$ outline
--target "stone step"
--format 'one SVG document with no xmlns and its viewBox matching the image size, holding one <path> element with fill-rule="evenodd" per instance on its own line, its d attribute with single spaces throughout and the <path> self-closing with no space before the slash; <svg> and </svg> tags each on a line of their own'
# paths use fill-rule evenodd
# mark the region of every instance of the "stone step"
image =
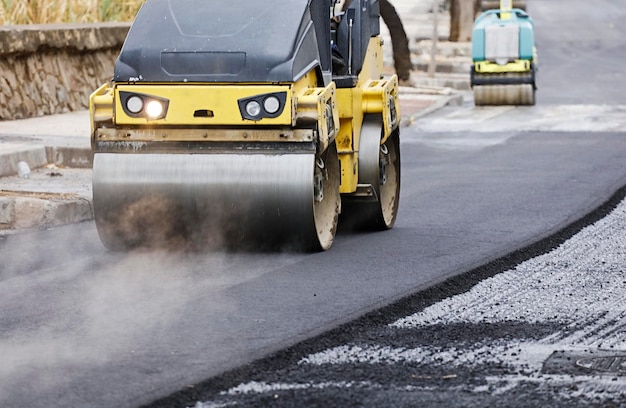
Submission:
<svg viewBox="0 0 626 408">
<path fill-rule="evenodd" d="M 435 61 L 435 72 L 443 74 L 464 74 L 469 75 L 470 69 L 472 64 L 466 61 L 462 62 L 454 61 Z M 422 60 L 414 60 L 412 61 L 413 67 L 416 71 L 428 72 L 430 65 L 430 61 Z"/>
<path fill-rule="evenodd" d="M 438 74 L 432 77 L 428 76 L 425 72 L 418 72 L 414 71 L 411 75 L 411 82 L 414 86 L 419 87 L 449 88 L 460 91 L 471 91 L 470 78 L 469 74 Z"/>
<path fill-rule="evenodd" d="M 461 42 L 439 41 L 436 44 L 436 55 L 445 58 L 453 58 L 460 57 L 471 58 L 471 42 Z M 410 51 L 419 56 L 426 55 L 430 56 L 432 49 L 432 40 L 422 40 L 410 46 Z"/>
</svg>

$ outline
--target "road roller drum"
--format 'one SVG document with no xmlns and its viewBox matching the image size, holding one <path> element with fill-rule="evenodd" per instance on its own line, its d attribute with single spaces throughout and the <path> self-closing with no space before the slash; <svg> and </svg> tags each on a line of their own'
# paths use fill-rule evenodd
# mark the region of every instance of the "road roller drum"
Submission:
<svg viewBox="0 0 626 408">
<path fill-rule="evenodd" d="M 99 154 L 95 157 L 93 181 L 94 209 L 98 216 L 96 220 L 101 237 L 107 247 L 116 248 L 143 246 L 176 247 L 185 246 L 275 249 L 328 249 L 333 241 L 335 224 L 340 205 L 338 160 L 335 152 L 329 152 L 325 161 L 317 162 L 312 152 L 297 152 L 286 154 Z"/>
</svg>

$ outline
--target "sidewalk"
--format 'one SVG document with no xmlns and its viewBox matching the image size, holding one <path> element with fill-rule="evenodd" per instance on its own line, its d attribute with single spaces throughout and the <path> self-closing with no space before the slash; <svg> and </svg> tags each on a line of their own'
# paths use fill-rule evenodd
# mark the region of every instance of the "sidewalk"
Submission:
<svg viewBox="0 0 626 408">
<path fill-rule="evenodd" d="M 14 121 L 0 121 L 0 212 L 0 231 L 42 228 L 93 219 L 91 185 L 91 151 L 89 135 L 90 127 L 88 110 L 60 115 L 47 116 Z M 17 176 L 18 162 L 25 162 L 31 171 L 27 178 Z"/>
<path fill-rule="evenodd" d="M 0 121 L 0 234 L 23 229 L 44 228 L 93 219 L 91 180 L 92 154 L 90 144 L 90 127 L 89 112 L 85 111 L 13 121 Z M 448 104 L 458 104 L 462 102 L 462 96 L 451 89 L 414 82 L 417 87 L 400 87 L 400 107 L 402 118 L 401 126 L 408 126 L 420 117 Z M 402 18 L 413 52 L 416 48 L 416 39 L 424 38 L 432 28 L 432 14 L 428 14 L 430 1 L 397 0 L 393 3 Z M 381 22 L 381 32 L 386 45 L 384 57 L 385 72 L 393 72 L 393 64 L 390 47 L 391 41 L 385 26 Z M 26 162 L 30 169 L 29 177 L 23 178 L 18 176 L 18 162 Z M 442 22 L 439 29 L 447 30 Z M 422 75 L 416 71 L 415 76 Z"/>
</svg>

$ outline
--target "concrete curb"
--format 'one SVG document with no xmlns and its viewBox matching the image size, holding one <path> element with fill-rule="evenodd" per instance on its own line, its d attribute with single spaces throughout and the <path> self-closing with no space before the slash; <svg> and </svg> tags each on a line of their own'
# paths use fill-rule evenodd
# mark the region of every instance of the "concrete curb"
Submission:
<svg viewBox="0 0 626 408">
<path fill-rule="evenodd" d="M 427 104 L 424 108 L 415 113 L 403 114 L 401 116 L 401 127 L 408 127 L 420 118 L 430 114 L 446 106 L 460 106 L 463 102 L 463 95 L 459 93 L 450 93 L 452 94 L 442 96 L 440 95 L 435 95 L 431 98 L 431 102 Z M 417 100 L 422 99 L 423 101 L 425 95 L 407 93 L 409 94 L 401 95 L 400 99 L 406 103 L 410 103 L 411 99 Z"/>
<path fill-rule="evenodd" d="M 91 168 L 72 168 L 47 164 L 42 167 L 33 168 L 28 176 L 24 178 L 14 175 L 3 177 L 0 189 L 0 235 L 17 231 L 33 229 L 43 229 L 51 227 L 91 220 L 94 218 L 91 189 Z M 80 164 L 85 158 L 83 154 L 85 149 L 64 148 L 65 154 L 69 153 Z"/>
<path fill-rule="evenodd" d="M 420 112 L 415 114 L 410 117 L 413 121 L 417 119 L 430 114 L 446 106 L 460 106 L 463 102 L 463 96 L 460 94 L 453 94 L 440 99 L 427 108 Z"/>
<path fill-rule="evenodd" d="M 0 191 L 0 230 L 18 230 L 50 227 L 85 221 L 93 219 L 93 211 L 91 199 L 70 194 L 35 193 Z"/>
<path fill-rule="evenodd" d="M 18 163 L 23 161 L 28 164 L 30 169 L 36 169 L 51 164 L 64 167 L 77 168 L 91 168 L 93 161 L 93 152 L 88 148 L 51 146 L 39 145 L 31 145 L 7 143 L 7 144 L 0 143 L 0 177 L 6 177 L 18 174 Z"/>
<path fill-rule="evenodd" d="M 93 152 L 90 148 L 47 146 L 46 149 L 48 163 L 71 168 L 92 168 L 93 162 Z"/>
<path fill-rule="evenodd" d="M 31 169 L 41 167 L 48 164 L 48 160 L 45 146 L 41 145 L 28 145 L 9 143 L 7 144 L 0 144 L 0 177 L 12 176 L 18 173 L 18 163 L 22 161 L 26 162 Z"/>
</svg>

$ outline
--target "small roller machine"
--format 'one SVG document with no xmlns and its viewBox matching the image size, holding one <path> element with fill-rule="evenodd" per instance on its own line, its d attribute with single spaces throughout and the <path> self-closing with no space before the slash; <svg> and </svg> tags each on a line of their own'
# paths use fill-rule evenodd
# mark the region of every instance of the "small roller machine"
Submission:
<svg viewBox="0 0 626 408">
<path fill-rule="evenodd" d="M 499 9 L 485 11 L 475 21 L 472 36 L 472 54 L 473 64 L 471 70 L 471 84 L 476 105 L 535 105 L 537 62 L 534 35 L 534 23 L 524 10 L 511 8 L 512 0 L 501 0 Z"/>
</svg>

